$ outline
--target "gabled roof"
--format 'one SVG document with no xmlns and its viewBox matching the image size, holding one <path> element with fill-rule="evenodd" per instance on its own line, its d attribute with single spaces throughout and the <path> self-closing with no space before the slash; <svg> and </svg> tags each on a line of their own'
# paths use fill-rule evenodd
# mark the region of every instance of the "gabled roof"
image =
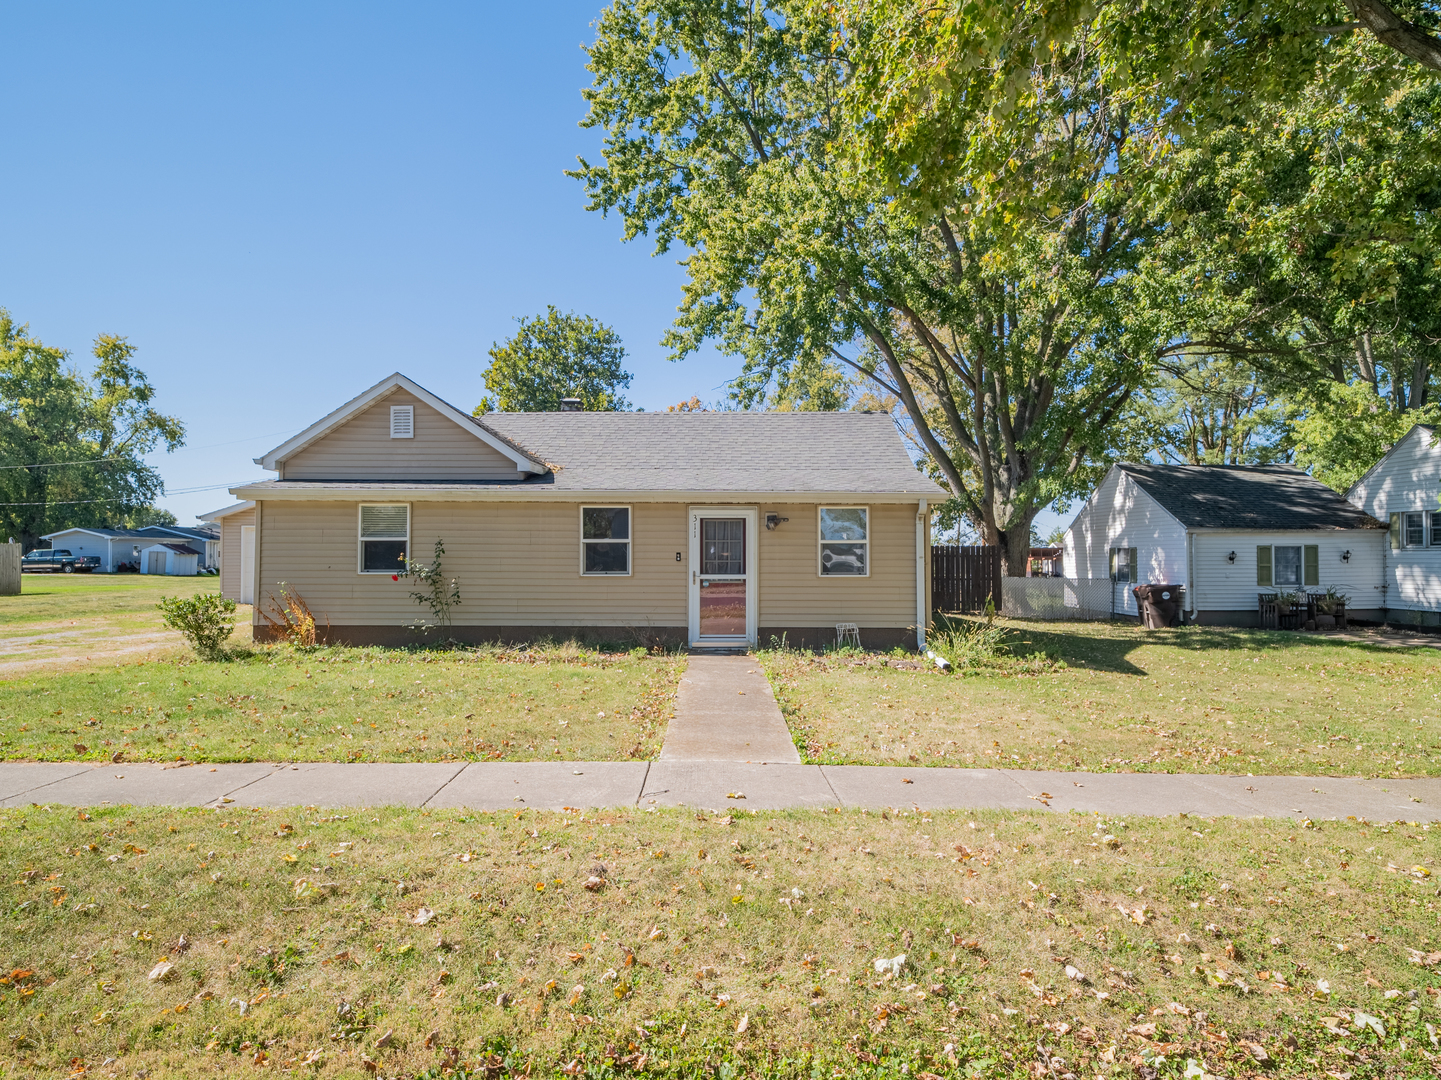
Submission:
<svg viewBox="0 0 1441 1080">
<path fill-rule="evenodd" d="M 214 522 L 224 518 L 253 508 L 255 504 L 253 500 L 241 501 L 211 512 L 196 515 L 197 519 L 205 521 Z"/>
<path fill-rule="evenodd" d="M 387 377 L 341 407 L 266 454 L 253 460 L 268 470 L 277 471 L 281 462 L 333 431 L 396 389 L 404 389 L 498 452 L 514 461 L 520 473 L 544 473 L 549 469 L 546 463 L 497 432 L 485 423 L 470 416 L 397 372 Z"/>
<path fill-rule="evenodd" d="M 1380 529 L 1383 525 L 1301 470 L 1291 465 L 1253 466 L 1207 466 L 1122 463 L 1117 466 L 1186 528 L 1247 529 L 1282 531 L 1345 529 Z"/>
<path fill-rule="evenodd" d="M 144 551 L 154 550 L 156 548 L 164 548 L 179 554 L 188 555 L 195 555 L 199 554 L 191 548 L 183 544 L 173 543 L 157 543 L 141 550 Z"/>
<path fill-rule="evenodd" d="M 889 414 L 860 412 L 697 412 L 688 413 L 548 412 L 487 414 L 484 419 L 489 427 L 557 466 L 552 482 L 557 492 L 630 491 L 903 494 L 945 498 L 944 491 L 915 467 Z"/>
</svg>

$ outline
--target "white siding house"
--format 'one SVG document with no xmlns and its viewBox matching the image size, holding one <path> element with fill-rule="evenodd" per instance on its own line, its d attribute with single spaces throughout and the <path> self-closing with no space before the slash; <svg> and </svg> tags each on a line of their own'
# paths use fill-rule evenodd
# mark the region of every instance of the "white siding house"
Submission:
<svg viewBox="0 0 1441 1080">
<path fill-rule="evenodd" d="M 1424 625 L 1441 625 L 1441 440 L 1432 426 L 1416 425 L 1347 492 L 1349 502 L 1388 525 L 1388 540 L 1383 549 L 1383 603 L 1388 621 Z"/>
<path fill-rule="evenodd" d="M 1383 526 L 1330 489 L 1290 466 L 1179 466 L 1123 463 L 1114 466 L 1087 500 L 1066 532 L 1064 562 L 1067 575 L 1089 580 L 1109 580 L 1113 613 L 1138 614 L 1132 588 L 1139 583 L 1179 585 L 1185 588 L 1187 618 L 1204 623 L 1255 625 L 1259 592 L 1337 589 L 1349 596 L 1348 614 L 1361 619 L 1381 619 Z"/>
</svg>

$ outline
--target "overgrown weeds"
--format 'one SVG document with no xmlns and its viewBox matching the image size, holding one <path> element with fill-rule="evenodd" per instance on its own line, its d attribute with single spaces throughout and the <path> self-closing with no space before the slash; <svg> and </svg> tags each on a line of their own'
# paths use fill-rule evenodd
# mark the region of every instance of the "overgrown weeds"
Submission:
<svg viewBox="0 0 1441 1080">
<path fill-rule="evenodd" d="M 308 649 L 317 645 L 317 620 L 302 597 L 285 582 L 280 582 L 280 595 L 278 599 L 272 594 L 267 605 L 261 605 L 258 610 L 262 621 L 273 636 L 297 648 Z"/>
</svg>

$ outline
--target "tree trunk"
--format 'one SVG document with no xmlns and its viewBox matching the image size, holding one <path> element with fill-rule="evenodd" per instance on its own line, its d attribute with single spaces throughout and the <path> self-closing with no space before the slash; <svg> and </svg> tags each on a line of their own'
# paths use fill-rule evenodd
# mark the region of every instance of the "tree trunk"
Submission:
<svg viewBox="0 0 1441 1080">
<path fill-rule="evenodd" d="M 997 544 L 1000 550 L 1004 575 L 1010 577 L 1023 577 L 1027 575 L 1030 553 L 1032 524 L 1040 508 L 1029 508 L 1023 511 L 1014 512 L 1009 528 L 997 531 Z"/>
</svg>

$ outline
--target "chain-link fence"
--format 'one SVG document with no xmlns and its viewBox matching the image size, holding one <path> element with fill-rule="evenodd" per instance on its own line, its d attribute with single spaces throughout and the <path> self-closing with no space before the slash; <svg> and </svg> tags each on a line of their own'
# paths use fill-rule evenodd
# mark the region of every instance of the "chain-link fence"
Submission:
<svg viewBox="0 0 1441 1080">
<path fill-rule="evenodd" d="M 1002 577 L 1002 613 L 1008 617 L 1047 620 L 1091 620 L 1112 618 L 1115 593 L 1119 586 L 1107 579 L 1033 578 Z"/>
</svg>

